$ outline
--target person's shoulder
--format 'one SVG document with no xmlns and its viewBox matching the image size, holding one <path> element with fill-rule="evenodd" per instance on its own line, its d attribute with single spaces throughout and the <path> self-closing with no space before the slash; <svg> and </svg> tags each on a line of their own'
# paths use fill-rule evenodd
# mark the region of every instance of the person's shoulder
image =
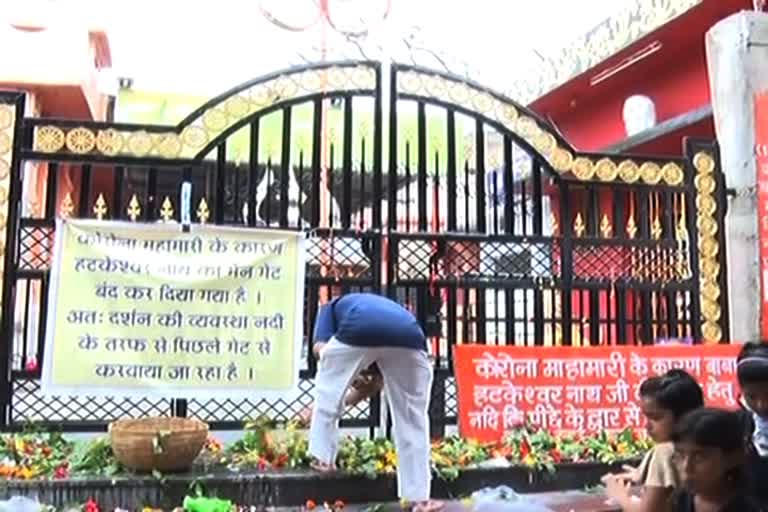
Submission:
<svg viewBox="0 0 768 512">
<path fill-rule="evenodd" d="M 655 444 L 651 450 L 652 454 L 652 458 L 657 460 L 668 461 L 672 459 L 674 455 L 674 444 L 671 442 L 664 442 Z"/>
<path fill-rule="evenodd" d="M 680 487 L 680 480 L 678 472 L 673 460 L 674 448 L 672 443 L 659 443 L 653 447 L 648 458 L 643 465 L 644 473 L 640 477 L 644 486 L 651 487 L 676 488 Z"/>
<path fill-rule="evenodd" d="M 742 404 L 740 403 L 740 408 L 733 412 L 738 416 L 742 431 L 745 437 L 745 441 L 750 447 L 751 445 L 750 439 L 755 429 L 755 423 L 754 414 L 749 410 Z"/>
<path fill-rule="evenodd" d="M 674 453 L 674 442 L 661 442 L 654 444 L 652 450 L 657 454 L 664 454 L 664 455 L 668 454 L 670 455 Z"/>
</svg>

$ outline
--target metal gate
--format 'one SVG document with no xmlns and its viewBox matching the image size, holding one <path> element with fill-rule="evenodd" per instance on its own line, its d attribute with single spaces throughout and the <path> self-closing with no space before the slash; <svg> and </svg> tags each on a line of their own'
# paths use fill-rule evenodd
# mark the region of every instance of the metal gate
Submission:
<svg viewBox="0 0 768 512">
<path fill-rule="evenodd" d="M 214 428 L 238 428 L 243 420 L 263 413 L 282 420 L 294 416 L 310 402 L 315 364 L 308 350 L 300 387 L 292 401 L 43 398 L 39 392 L 48 278 L 55 218 L 59 215 L 150 222 L 177 222 L 180 183 L 193 183 L 193 221 L 308 231 L 309 240 L 304 332 L 309 334 L 318 306 L 334 294 L 367 289 L 387 293 L 413 310 L 429 334 L 437 371 L 431 409 L 435 434 L 456 420 L 456 395 L 452 376 L 451 347 L 458 343 L 545 345 L 645 344 L 667 337 L 724 342 L 728 340 L 724 232 L 725 188 L 714 144 L 688 140 L 683 157 L 673 159 L 579 153 L 549 125 L 510 99 L 461 78 L 415 67 L 361 61 L 319 64 L 279 72 L 236 87 L 199 108 L 177 126 L 150 126 L 23 117 L 24 95 L 0 92 L 0 223 L 3 228 L 2 351 L 0 358 L 0 428 L 15 429 L 30 421 L 58 424 L 67 431 L 99 430 L 114 418 L 150 414 L 192 415 L 210 422 Z M 375 399 L 347 413 L 346 426 L 378 427 L 380 402 Z M 231 158 L 233 148 L 246 149 L 247 159 Z M 382 71 L 390 77 L 385 90 Z"/>
</svg>

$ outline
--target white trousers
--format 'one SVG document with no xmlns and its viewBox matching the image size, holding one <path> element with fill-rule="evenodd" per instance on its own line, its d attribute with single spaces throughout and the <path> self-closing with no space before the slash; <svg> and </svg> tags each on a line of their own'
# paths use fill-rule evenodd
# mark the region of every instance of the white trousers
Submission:
<svg viewBox="0 0 768 512">
<path fill-rule="evenodd" d="M 397 477 L 399 498 L 413 502 L 427 500 L 430 496 L 431 475 L 430 466 L 431 451 L 430 447 L 428 410 L 433 374 L 432 364 L 424 351 L 395 347 L 362 347 L 347 345 L 332 337 L 322 352 L 315 381 L 315 397 L 309 437 L 309 453 L 322 463 L 335 463 L 339 439 L 338 424 L 344 409 L 343 401 L 347 389 L 356 375 L 375 361 L 381 371 L 393 421 L 394 441 L 398 456 Z"/>
</svg>

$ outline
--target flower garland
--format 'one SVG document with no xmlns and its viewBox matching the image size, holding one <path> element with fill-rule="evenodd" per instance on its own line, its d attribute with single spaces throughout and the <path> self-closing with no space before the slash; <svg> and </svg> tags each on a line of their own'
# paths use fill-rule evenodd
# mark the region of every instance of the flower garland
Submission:
<svg viewBox="0 0 768 512">
<path fill-rule="evenodd" d="M 628 429 L 617 434 L 600 433 L 595 435 L 558 434 L 529 425 L 523 425 L 508 433 L 500 443 L 482 443 L 454 435 L 432 442 L 431 459 L 434 469 L 444 480 L 456 479 L 463 470 L 491 465 L 523 466 L 536 470 L 555 471 L 557 464 L 587 462 L 612 463 L 617 461 L 639 459 L 651 446 L 651 442 Z M 56 433 L 21 433 L 0 436 L 0 479 L 66 479 L 73 475 L 110 476 L 126 473 L 115 458 L 108 439 L 103 437 L 83 442 L 73 442 Z M 243 437 L 227 447 L 211 436 L 195 464 L 204 469 L 216 466 L 238 471 L 246 469 L 264 471 L 288 468 L 309 468 L 308 440 L 305 432 L 298 423 L 278 424 L 263 418 L 248 423 Z M 394 474 L 397 466 L 397 456 L 393 442 L 384 438 L 372 439 L 348 436 L 340 442 L 338 462 L 340 470 L 348 474 L 371 477 Z"/>
</svg>

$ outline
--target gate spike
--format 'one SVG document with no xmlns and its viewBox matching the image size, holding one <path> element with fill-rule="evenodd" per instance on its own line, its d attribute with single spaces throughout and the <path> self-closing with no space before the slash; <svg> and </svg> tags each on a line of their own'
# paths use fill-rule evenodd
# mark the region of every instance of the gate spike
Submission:
<svg viewBox="0 0 768 512">
<path fill-rule="evenodd" d="M 103 220 L 106 215 L 107 215 L 108 211 L 108 207 L 105 199 L 102 193 L 100 193 L 95 202 L 93 207 L 93 211 L 96 216 L 97 220 Z"/>
<path fill-rule="evenodd" d="M 585 231 L 585 225 L 580 211 L 576 217 L 573 228 L 575 233 L 577 237 L 581 237 Z"/>
<path fill-rule="evenodd" d="M 626 229 L 627 234 L 630 239 L 634 239 L 636 235 L 638 229 L 633 214 L 631 214 L 628 219 Z"/>
<path fill-rule="evenodd" d="M 126 212 L 131 221 L 136 221 L 141 214 L 141 205 L 138 199 L 136 194 L 134 193 L 131 198 Z"/>
<path fill-rule="evenodd" d="M 652 237 L 657 240 L 661 238 L 663 230 L 658 214 L 654 219 L 652 223 L 651 230 Z"/>
<path fill-rule="evenodd" d="M 167 195 L 163 201 L 160 211 L 160 216 L 164 222 L 168 222 L 172 220 L 174 213 L 173 205 L 169 197 Z"/>
<path fill-rule="evenodd" d="M 200 224 L 205 224 L 210 216 L 210 212 L 205 198 L 201 198 L 199 205 L 196 212 L 198 220 Z"/>
<path fill-rule="evenodd" d="M 609 238 L 612 236 L 613 226 L 605 212 L 601 220 L 600 229 L 601 233 L 604 238 Z"/>
<path fill-rule="evenodd" d="M 61 204 L 59 213 L 61 218 L 67 218 L 71 216 L 74 210 L 74 204 L 70 192 L 67 192 Z"/>
<path fill-rule="evenodd" d="M 679 202 L 679 218 L 677 224 L 676 237 L 678 241 L 687 241 L 688 237 L 686 222 L 685 203 L 685 198 L 683 194 L 681 194 Z"/>
</svg>

